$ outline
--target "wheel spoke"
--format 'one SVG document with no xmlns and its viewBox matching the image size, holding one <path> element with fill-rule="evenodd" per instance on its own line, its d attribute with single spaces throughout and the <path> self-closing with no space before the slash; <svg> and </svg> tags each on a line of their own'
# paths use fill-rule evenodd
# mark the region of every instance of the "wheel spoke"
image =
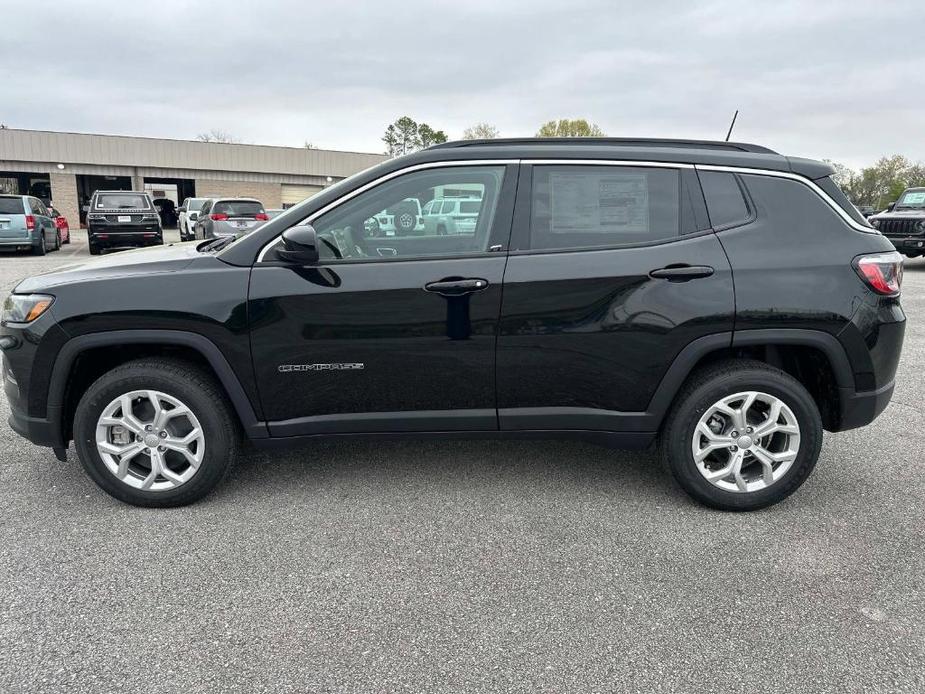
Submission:
<svg viewBox="0 0 925 694">
<path fill-rule="evenodd" d="M 743 492 L 747 491 L 747 483 L 741 472 L 742 463 L 744 459 L 744 451 L 740 450 L 736 452 L 732 466 L 732 472 L 737 488 Z"/>
<path fill-rule="evenodd" d="M 181 439 L 169 437 L 162 441 L 162 445 L 168 449 L 182 454 L 191 466 L 198 469 L 201 461 L 198 455 L 190 450 L 190 444 L 198 438 L 202 432 L 197 429 L 192 432 Z"/>
<path fill-rule="evenodd" d="M 766 485 L 771 485 L 774 481 L 774 460 L 766 449 L 759 446 L 755 446 L 752 451 L 753 454 L 762 466 L 762 477 Z"/>
<path fill-rule="evenodd" d="M 122 414 L 122 421 L 124 426 L 135 433 L 140 433 L 144 431 L 144 426 L 135 416 L 132 408 L 133 406 L 132 398 L 128 394 L 122 396 L 120 399 Z"/>
</svg>

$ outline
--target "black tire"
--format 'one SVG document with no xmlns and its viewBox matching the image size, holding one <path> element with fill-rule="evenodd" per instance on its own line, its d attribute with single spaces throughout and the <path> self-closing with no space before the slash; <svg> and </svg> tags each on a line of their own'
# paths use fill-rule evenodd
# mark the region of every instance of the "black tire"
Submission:
<svg viewBox="0 0 925 694">
<path fill-rule="evenodd" d="M 100 253 L 100 249 L 97 245 L 90 243 L 89 246 L 89 253 L 92 255 L 99 255 Z"/>
<path fill-rule="evenodd" d="M 443 225 L 439 225 L 436 230 L 437 231 L 437 235 L 447 235 L 447 231 L 445 226 Z"/>
<path fill-rule="evenodd" d="M 71 236 L 69 231 L 67 238 L 63 243 L 65 245 L 69 245 L 71 242 Z"/>
<path fill-rule="evenodd" d="M 145 359 L 125 363 L 104 374 L 87 389 L 77 407 L 74 423 L 75 446 L 83 467 L 96 484 L 113 497 L 132 505 L 150 507 L 174 507 L 190 504 L 204 497 L 219 484 L 234 464 L 238 453 L 240 437 L 235 417 L 223 391 L 211 375 L 192 365 L 173 359 Z M 176 398 L 186 405 L 198 419 L 205 437 L 205 452 L 197 472 L 185 483 L 168 490 L 152 491 L 137 489 L 122 482 L 105 466 L 97 450 L 95 434 L 97 422 L 104 408 L 119 395 L 135 390 L 154 389 Z"/>
<path fill-rule="evenodd" d="M 56 231 L 55 242 L 55 244 L 53 250 L 57 251 L 60 250 L 62 244 L 61 239 L 60 231 Z"/>
<path fill-rule="evenodd" d="M 683 489 L 693 498 L 710 507 L 730 511 L 749 511 L 771 506 L 788 497 L 808 478 L 818 460 L 823 436 L 822 421 L 817 405 L 807 390 L 792 376 L 763 362 L 741 359 L 721 362 L 706 368 L 693 375 L 679 393 L 663 427 L 660 442 L 660 455 L 663 462 Z M 765 489 L 748 492 L 726 491 L 709 482 L 697 469 L 692 448 L 695 427 L 708 409 L 722 398 L 743 391 L 759 391 L 778 398 L 791 409 L 800 428 L 800 443 L 796 458 L 783 476 Z"/>
<path fill-rule="evenodd" d="M 33 246 L 32 251 L 33 255 L 39 256 L 43 256 L 47 254 L 44 230 L 41 234 L 40 241 L 37 246 Z"/>
</svg>

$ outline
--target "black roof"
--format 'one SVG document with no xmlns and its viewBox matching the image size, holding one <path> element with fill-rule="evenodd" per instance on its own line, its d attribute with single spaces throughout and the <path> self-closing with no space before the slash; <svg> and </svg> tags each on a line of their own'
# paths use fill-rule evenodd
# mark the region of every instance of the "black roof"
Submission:
<svg viewBox="0 0 925 694">
<path fill-rule="evenodd" d="M 671 162 L 774 170 L 795 173 L 813 179 L 831 175 L 835 170 L 828 164 L 814 160 L 785 156 L 760 145 L 739 142 L 646 138 L 499 138 L 495 139 L 465 140 L 442 143 L 403 158 L 405 162 L 447 159 L 502 158 L 520 159 L 541 158 L 566 158 L 611 159 Z"/>
</svg>

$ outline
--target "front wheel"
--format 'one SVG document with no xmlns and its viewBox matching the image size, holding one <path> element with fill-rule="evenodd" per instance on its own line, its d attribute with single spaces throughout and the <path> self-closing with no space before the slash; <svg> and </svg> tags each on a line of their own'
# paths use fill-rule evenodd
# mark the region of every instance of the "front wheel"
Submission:
<svg viewBox="0 0 925 694">
<path fill-rule="evenodd" d="M 693 377 L 679 395 L 662 431 L 661 454 L 664 462 L 685 491 L 700 502 L 718 509 L 736 511 L 756 510 L 778 503 L 790 495 L 808 478 L 818 460 L 822 439 L 822 422 L 816 403 L 806 389 L 787 373 L 758 361 L 741 360 L 724 362 L 705 369 Z"/>
<path fill-rule="evenodd" d="M 238 436 L 234 417 L 223 392 L 210 375 L 184 362 L 165 359 L 129 361 L 104 375 L 88 388 L 78 405 L 74 423 L 74 437 L 79 458 L 88 475 L 105 491 L 117 499 L 136 506 L 167 507 L 186 505 L 204 497 L 221 481 L 237 456 Z"/>
</svg>

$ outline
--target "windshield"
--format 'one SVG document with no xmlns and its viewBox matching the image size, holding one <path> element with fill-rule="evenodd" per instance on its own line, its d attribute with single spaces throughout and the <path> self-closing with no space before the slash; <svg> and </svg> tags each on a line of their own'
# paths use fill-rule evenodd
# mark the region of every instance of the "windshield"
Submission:
<svg viewBox="0 0 925 694">
<path fill-rule="evenodd" d="M 925 207 L 925 189 L 921 190 L 910 190 L 905 192 L 897 203 L 895 208 L 918 208 Z"/>
<path fill-rule="evenodd" d="M 96 209 L 147 209 L 148 205 L 146 200 L 146 196 L 138 194 L 102 194 L 97 197 L 96 205 Z"/>
<path fill-rule="evenodd" d="M 18 197 L 0 197 L 0 214 L 24 214 L 24 207 L 22 199 Z"/>
</svg>

